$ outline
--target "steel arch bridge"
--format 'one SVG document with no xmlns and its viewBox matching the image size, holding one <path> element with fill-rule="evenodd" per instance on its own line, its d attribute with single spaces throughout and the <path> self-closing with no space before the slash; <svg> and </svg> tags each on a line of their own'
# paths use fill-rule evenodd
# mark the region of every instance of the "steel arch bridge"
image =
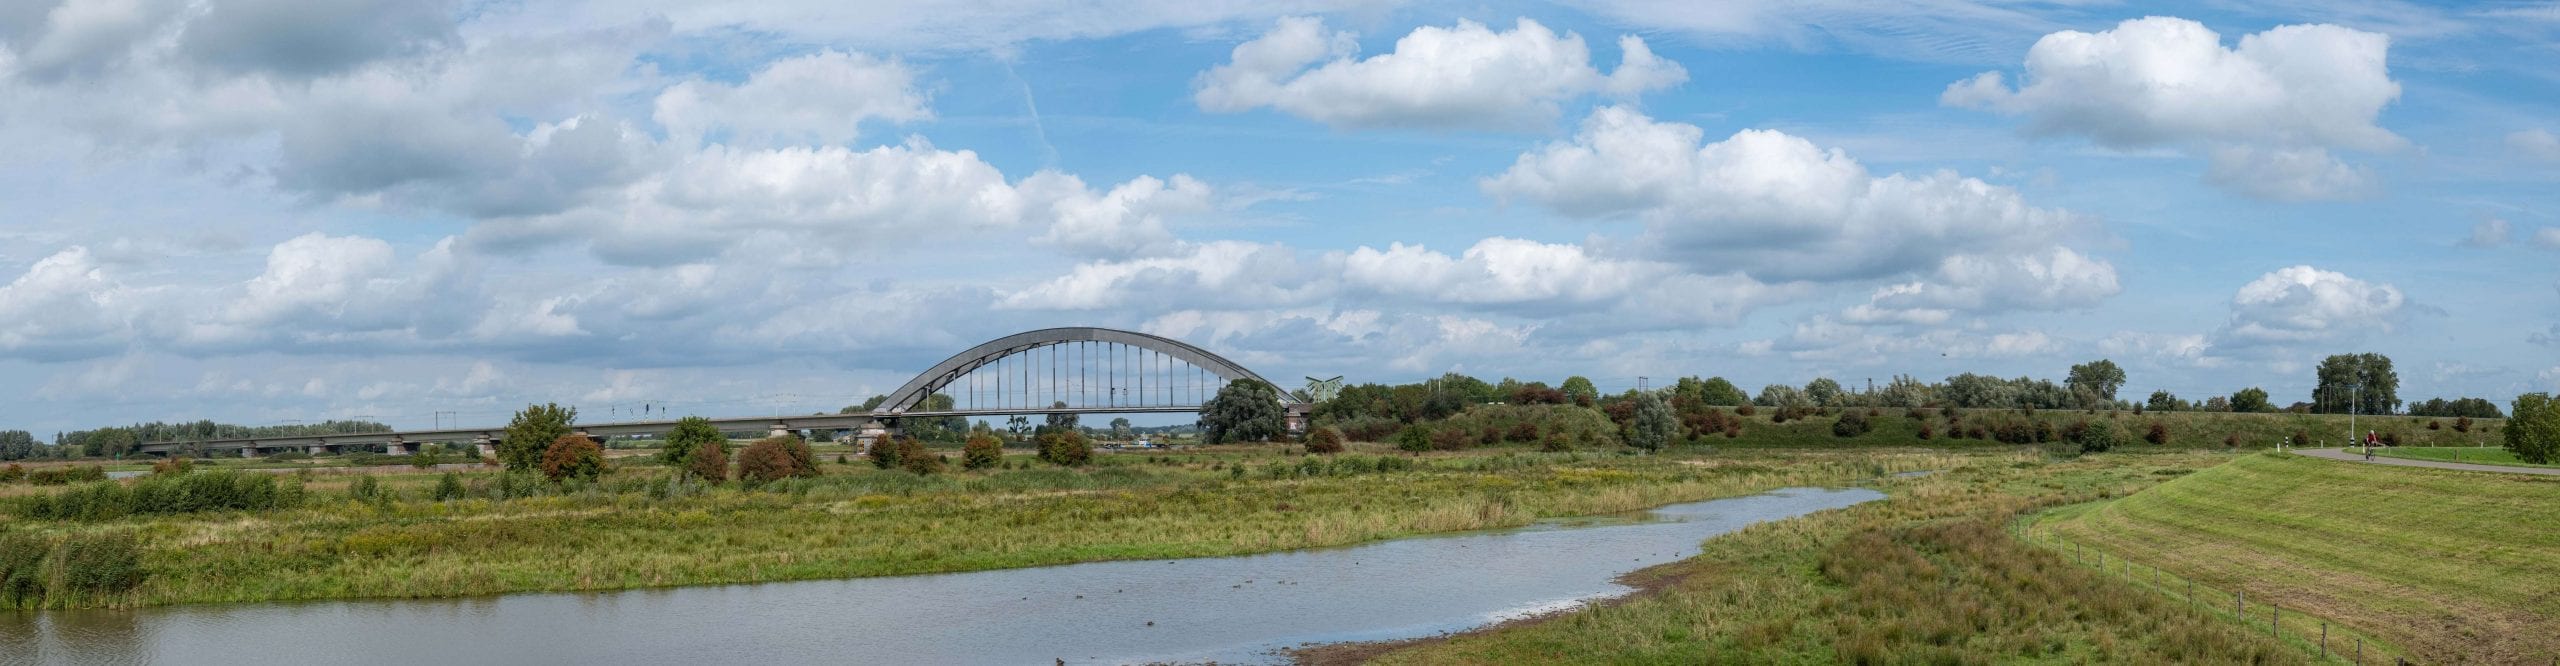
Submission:
<svg viewBox="0 0 2560 666">
<path fill-rule="evenodd" d="M 1145 333 L 1097 327 L 1065 327 L 1028 331 L 991 340 L 944 359 L 900 387 L 870 412 L 877 418 L 1045 413 L 1113 413 L 1197 411 L 1229 383 L 1250 379 L 1272 388 L 1274 401 L 1291 404 L 1290 397 L 1275 383 L 1233 361 L 1184 342 Z M 1292 404 L 1294 414 L 1304 406 Z"/>
<path fill-rule="evenodd" d="M 1230 383 L 1250 378 L 1274 389 L 1271 398 L 1285 406 L 1290 430 L 1300 430 L 1311 405 L 1294 401 L 1279 385 L 1228 359 L 1187 343 L 1144 333 L 1096 327 L 1063 327 L 1023 332 L 988 341 L 938 363 L 912 379 L 868 413 L 715 417 L 708 419 L 722 430 L 767 430 L 775 434 L 806 431 L 876 431 L 901 419 L 1046 414 L 1174 413 L 1197 412 Z M 162 456 L 186 453 L 255 456 L 279 451 L 341 452 L 364 448 L 406 453 L 426 443 L 472 443 L 488 456 L 506 428 L 501 426 L 143 443 L 139 452 Z M 675 426 L 673 419 L 576 424 L 575 432 L 591 436 L 660 435 Z"/>
</svg>

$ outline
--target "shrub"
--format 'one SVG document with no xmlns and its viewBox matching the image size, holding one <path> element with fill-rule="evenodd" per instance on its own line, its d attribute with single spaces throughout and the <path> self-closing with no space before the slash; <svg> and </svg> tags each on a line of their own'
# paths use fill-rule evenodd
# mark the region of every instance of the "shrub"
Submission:
<svg viewBox="0 0 2560 666">
<path fill-rule="evenodd" d="M 2073 441 L 2082 453 L 2099 453 L 2109 451 L 2121 442 L 2123 435 L 2118 427 L 2112 421 L 2091 424 L 2081 430 Z"/>
<path fill-rule="evenodd" d="M 2155 445 L 2166 445 L 2169 440 L 2169 430 L 2165 423 L 2158 421 L 2153 421 L 2149 425 L 2144 437 L 2145 441 Z"/>
<path fill-rule="evenodd" d="M 1870 431 L 1872 427 L 1865 413 L 1855 410 L 1846 410 L 1835 420 L 1832 426 L 1832 433 L 1837 437 L 1845 438 L 1861 436 Z"/>
<path fill-rule="evenodd" d="M 694 452 L 687 457 L 685 473 L 714 485 L 725 483 L 730 478 L 729 461 L 726 452 L 726 440 L 702 442 Z"/>
<path fill-rule="evenodd" d="M 1648 393 L 1638 397 L 1635 417 L 1628 425 L 1625 439 L 1629 445 L 1649 451 L 1658 450 L 1670 444 L 1678 434 L 1679 425 L 1670 406 L 1657 394 Z"/>
<path fill-rule="evenodd" d="M 1907 419 L 1915 421 L 1923 421 L 1928 419 L 1929 415 L 1924 409 L 1917 407 L 1912 407 L 1906 410 L 1905 416 Z"/>
<path fill-rule="evenodd" d="M 369 501 L 380 495 L 380 486 L 376 478 L 370 475 L 359 476 L 356 481 L 350 484 L 349 489 L 350 498 L 359 501 Z"/>
<path fill-rule="evenodd" d="M 440 502 L 463 498 L 468 492 L 457 474 L 449 472 L 440 476 L 432 494 L 433 499 Z"/>
<path fill-rule="evenodd" d="M 985 469 L 999 464 L 1002 459 L 1001 441 L 990 433 L 972 433 L 964 444 L 962 464 L 965 469 L 972 470 Z"/>
<path fill-rule="evenodd" d="M 1398 449 L 1406 451 L 1417 452 L 1430 450 L 1432 442 L 1430 430 L 1423 425 L 1408 425 L 1395 435 L 1394 441 Z"/>
<path fill-rule="evenodd" d="M 791 456 L 791 476 L 801 476 L 801 479 L 816 479 L 822 472 L 817 469 L 817 451 L 809 451 L 809 442 L 794 435 L 783 435 L 783 452 Z M 907 448 L 898 448 L 903 454 Z"/>
<path fill-rule="evenodd" d="M 0 483 L 11 483 L 23 481 L 27 475 L 27 471 L 21 464 L 12 463 L 0 468 Z"/>
<path fill-rule="evenodd" d="M 2431 419 L 2427 422 L 2426 427 L 2429 430 L 2433 431 L 2442 429 L 2442 424 L 2440 421 Z"/>
<path fill-rule="evenodd" d="M 1737 407 L 1735 411 L 1738 415 L 1747 417 L 1756 415 L 1757 411 L 1755 405 L 1745 404 Z"/>
<path fill-rule="evenodd" d="M 539 469 L 547 451 L 561 439 L 574 434 L 571 428 L 576 416 L 576 408 L 563 408 L 554 403 L 531 405 L 515 414 L 497 446 L 499 459 L 511 470 L 530 471 Z"/>
<path fill-rule="evenodd" d="M 1523 420 L 1513 424 L 1504 437 L 1505 441 L 1522 443 L 1539 441 L 1540 437 L 1540 428 L 1535 421 Z"/>
<path fill-rule="evenodd" d="M 182 475 L 192 470 L 192 460 L 184 457 L 171 457 L 154 462 L 151 467 L 150 473 L 155 476 Z"/>
<path fill-rule="evenodd" d="M 2457 432 L 2462 432 L 2466 433 L 2470 431 L 2474 424 L 2472 418 L 2468 416 L 2461 416 L 2454 422 L 2453 429 Z"/>
<path fill-rule="evenodd" d="M 571 478 L 593 480 L 603 473 L 605 466 L 600 447 L 592 438 L 572 433 L 558 438 L 543 452 L 540 462 L 540 469 L 546 477 L 556 482 Z"/>
<path fill-rule="evenodd" d="M 898 456 L 900 467 L 906 471 L 918 475 L 928 475 L 945 471 L 946 464 L 942 457 L 929 452 L 920 440 L 910 437 L 900 439 Z"/>
<path fill-rule="evenodd" d="M 142 582 L 146 574 L 140 563 L 142 549 L 137 538 L 127 531 L 101 534 L 74 535 L 65 539 L 59 551 L 60 582 L 68 592 L 89 595 L 120 594 L 131 590 Z"/>
<path fill-rule="evenodd" d="M 1466 448 L 1474 439 L 1464 430 L 1456 428 L 1443 427 L 1430 431 L 1430 448 L 1447 451 L 1460 450 Z"/>
<path fill-rule="evenodd" d="M 1343 434 L 1337 429 L 1329 426 L 1315 429 L 1310 435 L 1305 446 L 1307 451 L 1314 454 L 1335 454 L 1344 451 Z M 1523 422 L 1523 426 L 1529 424 L 1533 439 L 1535 431 L 1534 425 Z"/>
<path fill-rule="evenodd" d="M 796 463 L 785 447 L 782 438 L 768 438 L 749 444 L 738 456 L 738 479 L 751 485 L 760 485 L 796 476 Z"/>
<path fill-rule="evenodd" d="M 875 437 L 865 450 L 865 454 L 876 467 L 884 470 L 898 467 L 899 463 L 898 456 L 901 450 L 896 441 L 889 435 L 884 433 Z"/>
<path fill-rule="evenodd" d="M 1540 450 L 1548 452 L 1559 452 L 1571 450 L 1572 446 L 1568 440 L 1558 432 L 1550 431 L 1543 436 L 1540 441 Z"/>
<path fill-rule="evenodd" d="M 2226 448 L 2236 448 L 2239 443 L 2239 439 L 2236 433 L 2226 435 L 2224 442 Z"/>
<path fill-rule="evenodd" d="M 1934 438 L 1934 426 L 1926 421 L 1918 425 L 1917 434 L 1918 439 L 1927 440 Z"/>
<path fill-rule="evenodd" d="M 1093 455 L 1092 443 L 1080 433 L 1068 428 L 1056 428 L 1037 436 L 1038 455 L 1041 460 L 1060 466 L 1080 466 L 1090 462 Z"/>
<path fill-rule="evenodd" d="M 1725 424 L 1724 434 L 1729 439 L 1736 439 L 1740 437 L 1743 431 L 1742 423 L 1738 420 L 1732 420 Z"/>
<path fill-rule="evenodd" d="M 2382 445 L 2388 447 L 2396 447 L 2401 445 L 2401 436 L 2395 431 L 2386 431 L 2381 434 L 2380 440 Z"/>
<path fill-rule="evenodd" d="M 42 601 L 46 586 L 42 563 L 53 545 L 48 540 L 33 534 L 9 531 L 0 533 L 0 608 L 32 607 Z"/>
<path fill-rule="evenodd" d="M 1333 424 L 1349 441 L 1359 441 L 1380 442 L 1387 441 L 1407 426 L 1397 419 L 1378 416 L 1361 416 Z"/>
<path fill-rule="evenodd" d="M 2292 445 L 2297 446 L 2310 446 L 2311 444 L 2307 431 L 2297 429 L 2292 433 L 2291 438 Z"/>
</svg>

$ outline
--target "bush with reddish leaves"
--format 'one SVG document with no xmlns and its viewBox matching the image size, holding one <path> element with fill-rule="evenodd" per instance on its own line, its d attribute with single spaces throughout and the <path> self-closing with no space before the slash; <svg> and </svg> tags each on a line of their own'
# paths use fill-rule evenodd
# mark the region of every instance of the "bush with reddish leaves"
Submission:
<svg viewBox="0 0 2560 666">
<path fill-rule="evenodd" d="M 572 433 L 558 437 L 545 449 L 538 465 L 547 478 L 555 482 L 570 478 L 593 479 L 601 475 L 605 467 L 600 448 L 594 440 L 588 437 Z"/>
<path fill-rule="evenodd" d="M 1329 426 L 1318 428 L 1310 434 L 1305 445 L 1307 452 L 1313 454 L 1333 454 L 1342 452 L 1345 448 L 1343 435 L 1340 430 Z"/>
<path fill-rule="evenodd" d="M 729 460 L 726 451 L 725 442 L 704 442 L 688 456 L 685 465 L 686 471 L 693 476 L 715 485 L 723 483 L 730 478 Z"/>
</svg>

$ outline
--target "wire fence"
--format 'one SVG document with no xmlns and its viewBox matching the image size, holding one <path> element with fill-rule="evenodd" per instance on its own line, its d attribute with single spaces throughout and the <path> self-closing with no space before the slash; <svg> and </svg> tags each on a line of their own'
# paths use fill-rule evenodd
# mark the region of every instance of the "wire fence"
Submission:
<svg viewBox="0 0 2560 666">
<path fill-rule="evenodd" d="M 2140 562 L 2065 538 L 2050 528 L 2039 529 L 2031 516 L 2022 516 L 2011 524 L 2011 533 L 2024 542 L 2052 550 L 2064 559 L 2180 602 L 2190 612 L 2207 614 L 2263 631 L 2278 640 L 2301 648 L 2326 663 L 2411 665 L 2418 663 L 2402 653 L 2394 652 L 2367 633 L 2260 598 L 2252 601 L 2244 584 L 2238 589 L 2223 589 L 2163 570 L 2157 563 Z"/>
</svg>

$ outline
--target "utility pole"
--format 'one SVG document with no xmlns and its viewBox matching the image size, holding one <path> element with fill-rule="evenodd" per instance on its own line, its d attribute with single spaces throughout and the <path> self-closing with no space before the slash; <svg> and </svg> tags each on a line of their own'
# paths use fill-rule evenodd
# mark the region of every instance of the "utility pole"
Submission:
<svg viewBox="0 0 2560 666">
<path fill-rule="evenodd" d="M 1644 376 L 1638 376 L 1639 384 L 1638 388 L 1639 392 L 1645 392 L 1649 390 L 1648 383 L 1650 377 Z"/>
</svg>

